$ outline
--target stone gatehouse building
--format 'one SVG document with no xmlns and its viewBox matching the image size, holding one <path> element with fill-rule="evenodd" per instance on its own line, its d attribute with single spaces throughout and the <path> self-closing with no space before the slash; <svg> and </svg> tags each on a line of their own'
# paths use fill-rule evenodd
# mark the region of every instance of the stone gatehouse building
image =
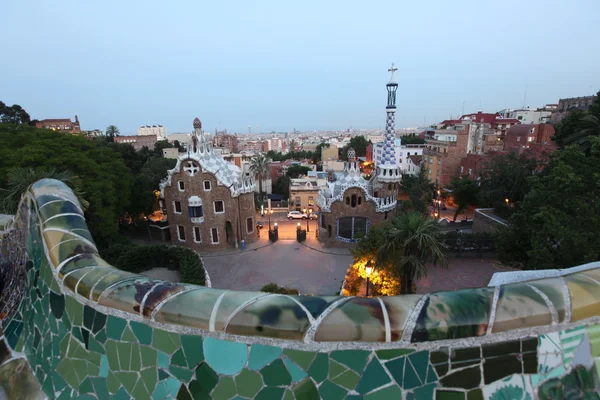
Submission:
<svg viewBox="0 0 600 400">
<path fill-rule="evenodd" d="M 206 139 L 201 129 L 201 121 L 197 118 L 193 121 L 194 131 L 191 139 L 192 143 L 187 153 L 179 156 L 175 168 L 169 171 L 167 177 L 160 186 L 162 205 L 168 217 L 172 244 L 188 247 L 195 250 L 206 251 L 223 249 L 229 247 L 238 247 L 243 239 L 247 243 L 253 242 L 257 239 L 254 198 L 255 184 L 251 178 L 244 175 L 238 166 L 224 161 L 221 155 L 213 151 L 210 141 Z"/>
</svg>

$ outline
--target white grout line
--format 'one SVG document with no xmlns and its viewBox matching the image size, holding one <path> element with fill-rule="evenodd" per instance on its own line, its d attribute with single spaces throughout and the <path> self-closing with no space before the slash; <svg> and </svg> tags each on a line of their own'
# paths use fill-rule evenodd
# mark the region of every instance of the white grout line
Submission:
<svg viewBox="0 0 600 400">
<path fill-rule="evenodd" d="M 555 325 L 559 323 L 558 313 L 554 305 L 546 294 L 534 286 L 527 284 L 528 288 L 529 287 L 542 297 L 545 302 L 551 313 L 552 320 L 552 324 Z"/>
<path fill-rule="evenodd" d="M 317 330 L 323 321 L 334 309 L 338 308 L 341 304 L 346 302 L 355 297 L 349 296 L 347 297 L 342 297 L 338 300 L 329 305 L 319 316 L 315 321 L 315 323 L 310 327 L 305 334 L 304 339 L 304 343 L 314 343 L 314 336 Z"/>
<path fill-rule="evenodd" d="M 411 343 L 411 339 L 415 328 L 416 328 L 417 321 L 427 300 L 430 296 L 429 294 L 425 294 L 419 300 L 406 320 L 400 342 Z"/>
<path fill-rule="evenodd" d="M 226 331 L 227 328 L 232 319 L 240 312 L 247 307 L 252 304 L 261 299 L 263 299 L 269 297 L 276 297 L 281 295 L 273 294 L 269 294 L 265 293 L 263 294 L 258 296 L 247 301 L 241 305 L 236 308 L 232 314 L 230 314 L 224 324 L 223 330 Z"/>
<path fill-rule="evenodd" d="M 140 308 L 139 312 L 140 316 L 144 317 L 143 311 L 144 309 L 144 305 L 147 299 L 150 294 L 157 286 L 161 285 L 166 282 L 164 281 L 160 281 L 156 283 L 145 293 L 145 294 L 142 299 L 142 301 L 138 304 L 140 304 Z"/>
<path fill-rule="evenodd" d="M 43 225 L 45 225 L 49 222 L 48 221 L 54 220 L 53 219 L 65 216 L 75 216 L 79 217 L 85 221 L 85 217 L 83 215 L 76 213 L 62 213 L 64 214 L 59 214 L 53 215 L 53 216 L 48 218 L 44 221 Z"/>
<path fill-rule="evenodd" d="M 216 331 L 215 330 L 215 325 L 218 309 L 222 300 L 226 293 L 230 292 L 228 291 L 224 291 L 217 299 L 211 311 L 211 314 L 209 320 L 209 330 L 212 332 Z"/>
<path fill-rule="evenodd" d="M 306 308 L 305 306 L 291 296 L 287 295 L 284 296 L 295 302 L 305 313 L 311 325 L 315 323 L 314 317 L 312 315 Z"/>
<path fill-rule="evenodd" d="M 95 244 L 88 239 L 78 234 L 71 231 L 59 228 L 52 227 L 43 229 L 43 233 L 50 232 L 59 232 L 67 234 L 74 236 L 78 238 L 82 241 L 86 243 L 93 248 L 96 252 L 98 251 Z"/>
<path fill-rule="evenodd" d="M 164 299 L 160 302 L 157 305 L 148 319 L 155 321 L 155 317 L 156 315 L 160 310 L 163 305 L 178 296 L 188 292 L 198 289 L 196 288 L 188 288 L 186 289 L 181 291 L 174 294 L 169 297 Z"/>
<path fill-rule="evenodd" d="M 503 287 L 503 285 L 499 285 L 495 287 L 494 292 L 493 299 L 492 303 L 489 317 L 489 321 L 485 335 L 489 335 L 492 333 L 493 327 L 495 321 L 497 304 L 500 296 L 500 292 Z"/>
<path fill-rule="evenodd" d="M 379 301 L 382 311 L 384 321 L 385 331 L 385 341 L 390 343 L 391 339 L 391 332 L 389 316 L 388 312 L 385 306 L 385 305 L 380 297 L 377 297 L 378 302 Z"/>
<path fill-rule="evenodd" d="M 571 307 L 572 308 L 570 292 L 568 285 L 564 277 L 558 277 L 561 281 L 563 288 L 563 290 L 562 290 L 565 302 L 565 319 L 563 323 L 571 323 L 572 311 Z"/>
</svg>

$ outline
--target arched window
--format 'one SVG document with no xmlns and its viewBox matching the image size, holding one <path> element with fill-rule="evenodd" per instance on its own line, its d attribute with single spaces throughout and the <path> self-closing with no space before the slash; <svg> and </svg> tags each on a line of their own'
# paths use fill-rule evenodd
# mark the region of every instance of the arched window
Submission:
<svg viewBox="0 0 600 400">
<path fill-rule="evenodd" d="M 348 241 L 355 241 L 362 237 L 366 235 L 368 231 L 368 227 L 369 223 L 367 218 L 361 217 L 343 217 L 337 219 L 337 237 L 343 240 Z"/>
<path fill-rule="evenodd" d="M 348 205 L 350 204 L 350 199 L 347 195 L 345 198 L 345 202 L 347 206 Z"/>
<path fill-rule="evenodd" d="M 361 205 L 362 201 L 362 196 L 359 196 L 358 199 L 358 205 Z"/>
<path fill-rule="evenodd" d="M 356 207 L 357 203 L 357 198 L 356 194 L 353 194 L 351 197 L 351 207 Z"/>
</svg>

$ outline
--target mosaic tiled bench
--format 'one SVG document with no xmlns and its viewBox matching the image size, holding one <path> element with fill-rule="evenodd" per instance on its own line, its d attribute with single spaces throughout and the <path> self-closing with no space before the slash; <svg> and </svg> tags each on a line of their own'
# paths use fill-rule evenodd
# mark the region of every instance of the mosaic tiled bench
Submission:
<svg viewBox="0 0 600 400">
<path fill-rule="evenodd" d="M 597 399 L 600 358 L 600 269 L 592 265 L 577 269 L 577 273 L 491 287 L 420 295 L 374 298 L 322 296 L 295 296 L 219 290 L 161 281 L 117 270 L 100 258 L 74 195 L 62 182 L 44 179 L 31 186 L 1 241 L 0 271 L 4 286 L 0 296 L 3 336 L 0 347 L 0 397 L 119 399 L 207 398 L 224 399 L 463 399 L 551 399 L 582 395 Z"/>
</svg>

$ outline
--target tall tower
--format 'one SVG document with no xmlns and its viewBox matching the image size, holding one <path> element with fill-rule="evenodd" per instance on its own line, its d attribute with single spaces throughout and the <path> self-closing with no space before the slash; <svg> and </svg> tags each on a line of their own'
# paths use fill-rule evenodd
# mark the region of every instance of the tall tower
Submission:
<svg viewBox="0 0 600 400">
<path fill-rule="evenodd" d="M 376 174 L 379 181 L 392 183 L 395 182 L 400 182 L 402 177 L 400 168 L 396 159 L 395 152 L 395 123 L 396 101 L 396 93 L 398 86 L 394 79 L 394 73 L 397 69 L 392 62 L 391 68 L 387 70 L 392 74 L 389 82 L 386 86 L 388 93 L 386 111 L 387 115 L 385 139 L 383 145 L 382 153 L 379 160 Z"/>
</svg>

